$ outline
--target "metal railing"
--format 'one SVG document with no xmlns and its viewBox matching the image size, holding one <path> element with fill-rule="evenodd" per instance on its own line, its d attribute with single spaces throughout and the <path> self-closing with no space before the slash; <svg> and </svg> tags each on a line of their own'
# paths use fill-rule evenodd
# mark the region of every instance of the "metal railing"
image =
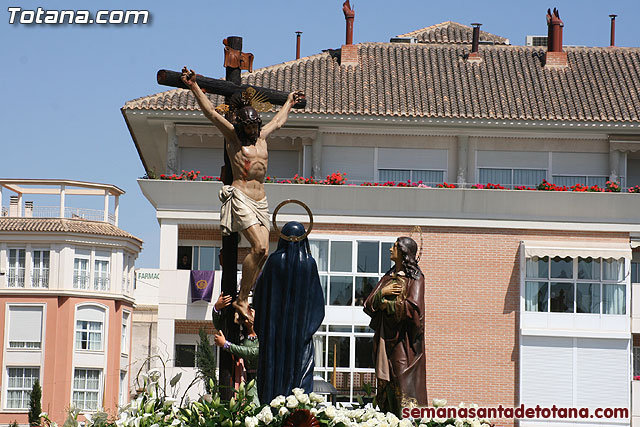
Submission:
<svg viewBox="0 0 640 427">
<path fill-rule="evenodd" d="M 106 276 L 100 276 L 96 275 L 94 278 L 94 290 L 101 291 L 105 291 L 109 290 L 109 277 L 105 275 Z"/>
<path fill-rule="evenodd" d="M 83 208 L 65 207 L 63 218 L 76 219 L 80 219 L 104 222 L 104 211 L 102 210 Z M 60 206 L 37 206 L 30 209 L 24 209 L 21 217 L 46 218 L 60 218 Z M 110 212 L 107 214 L 107 222 L 115 226 L 115 214 Z M 0 212 L 0 216 L 8 218 L 10 210 L 3 206 Z"/>
<path fill-rule="evenodd" d="M 74 273 L 73 278 L 73 288 L 76 289 L 88 289 L 89 287 L 89 274 L 88 272 L 86 273 Z"/>
<path fill-rule="evenodd" d="M 31 288 L 49 288 L 49 269 L 44 269 L 39 269 L 31 271 Z"/>
<path fill-rule="evenodd" d="M 25 288 L 25 272 L 24 268 L 21 268 L 16 271 L 15 269 L 9 269 L 8 273 L 7 282 L 7 287 L 14 287 Z"/>
</svg>

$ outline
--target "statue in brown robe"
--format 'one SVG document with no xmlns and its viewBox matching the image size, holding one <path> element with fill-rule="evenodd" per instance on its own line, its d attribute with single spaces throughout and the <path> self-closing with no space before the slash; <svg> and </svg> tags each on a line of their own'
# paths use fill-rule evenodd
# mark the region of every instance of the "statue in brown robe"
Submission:
<svg viewBox="0 0 640 427">
<path fill-rule="evenodd" d="M 424 349 L 424 277 L 416 260 L 417 244 L 413 239 L 400 236 L 390 250 L 390 257 L 395 264 L 383 277 L 364 302 L 364 312 L 371 317 L 370 327 L 375 331 L 373 346 L 376 366 L 376 375 L 378 384 L 376 400 L 381 411 L 390 412 L 400 416 L 402 407 L 427 406 L 425 347 Z"/>
</svg>

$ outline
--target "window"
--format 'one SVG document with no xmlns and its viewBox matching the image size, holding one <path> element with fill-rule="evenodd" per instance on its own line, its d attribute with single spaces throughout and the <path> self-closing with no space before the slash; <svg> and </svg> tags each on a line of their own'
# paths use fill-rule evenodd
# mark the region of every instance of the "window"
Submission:
<svg viewBox="0 0 640 427">
<path fill-rule="evenodd" d="M 389 181 L 400 182 L 405 182 L 410 181 L 415 183 L 436 184 L 444 182 L 444 177 L 445 171 L 441 170 L 420 170 L 398 169 L 379 169 L 378 182 L 384 183 Z"/>
<path fill-rule="evenodd" d="M 196 367 L 195 361 L 196 345 L 177 344 L 175 347 L 175 367 Z"/>
<path fill-rule="evenodd" d="M 72 401 L 75 406 L 81 410 L 86 411 L 94 411 L 98 409 L 98 405 L 100 393 L 101 371 L 100 369 L 75 369 L 74 373 L 73 390 L 73 394 Z"/>
<path fill-rule="evenodd" d="M 95 260 L 94 281 L 94 290 L 105 291 L 109 289 L 109 260 Z"/>
<path fill-rule="evenodd" d="M 120 382 L 119 399 L 119 403 L 122 407 L 128 403 L 129 393 L 129 389 L 127 379 L 127 372 L 125 371 L 120 371 Z"/>
<path fill-rule="evenodd" d="M 29 407 L 30 394 L 33 386 L 36 380 L 39 380 L 39 367 L 8 367 L 7 369 L 8 377 L 7 392 L 6 409 L 28 409 Z"/>
<path fill-rule="evenodd" d="M 375 388 L 376 383 L 375 376 L 375 366 L 373 358 L 373 331 L 367 326 L 335 325 L 322 325 L 314 337 L 314 353 L 315 368 L 314 375 L 318 375 L 330 382 L 332 381 L 334 361 L 336 366 L 336 387 L 338 391 L 337 401 L 348 402 L 355 402 L 359 394 L 364 397 L 363 388 L 364 383 L 368 383 Z"/>
<path fill-rule="evenodd" d="M 639 275 L 640 271 L 640 263 L 635 262 L 631 262 L 631 282 L 634 283 L 639 283 L 640 277 Z"/>
<path fill-rule="evenodd" d="M 43 306 L 25 306 L 13 305 L 9 307 L 9 349 L 41 349 Z"/>
<path fill-rule="evenodd" d="M 122 354 L 129 354 L 128 347 L 128 342 L 129 326 L 128 328 L 130 313 L 123 310 L 122 319 L 122 328 L 121 351 Z"/>
<path fill-rule="evenodd" d="M 74 260 L 73 289 L 89 289 L 89 259 L 76 257 Z"/>
<path fill-rule="evenodd" d="M 547 169 L 522 169 L 500 168 L 478 168 L 479 174 L 479 184 L 487 184 L 489 183 L 515 187 L 522 186 L 535 187 L 547 178 Z"/>
<path fill-rule="evenodd" d="M 105 316 L 105 311 L 101 308 L 93 306 L 82 306 L 77 309 L 76 320 L 76 340 L 75 349 L 80 350 L 103 351 L 103 328 Z"/>
<path fill-rule="evenodd" d="M 8 287 L 25 287 L 25 249 L 9 249 L 8 281 Z"/>
<path fill-rule="evenodd" d="M 50 255 L 50 251 L 46 250 L 34 250 L 32 253 L 32 263 L 31 282 L 31 286 L 35 288 L 49 288 L 49 275 Z"/>
<path fill-rule="evenodd" d="M 336 306 L 362 306 L 366 298 L 384 274 L 391 266 L 389 255 L 389 250 L 393 244 L 392 242 L 366 241 L 315 240 L 310 240 L 312 255 L 316 261 L 325 298 L 325 304 Z"/>
<path fill-rule="evenodd" d="M 545 312 L 607 314 L 626 315 L 626 283 L 621 283 L 624 279 L 624 259 L 617 260 L 613 259 L 591 258 L 531 257 L 526 260 L 525 305 L 525 311 Z"/>
<path fill-rule="evenodd" d="M 584 175 L 580 176 L 564 175 L 553 175 L 553 183 L 559 186 L 564 186 L 569 187 L 573 186 L 577 184 L 585 185 L 590 187 L 596 185 L 604 189 L 607 179 L 608 181 L 608 176 L 596 176 Z"/>
<path fill-rule="evenodd" d="M 215 246 L 178 246 L 178 263 L 177 268 L 187 270 L 202 270 L 207 271 L 220 270 L 219 256 L 220 252 L 220 248 Z"/>
</svg>

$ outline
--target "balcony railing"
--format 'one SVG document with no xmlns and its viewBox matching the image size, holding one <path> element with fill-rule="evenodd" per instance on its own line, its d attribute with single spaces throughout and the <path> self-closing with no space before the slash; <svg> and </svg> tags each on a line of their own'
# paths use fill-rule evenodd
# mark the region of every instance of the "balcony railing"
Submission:
<svg viewBox="0 0 640 427">
<path fill-rule="evenodd" d="M 25 270 L 23 268 L 16 270 L 11 268 L 8 272 L 7 285 L 9 287 L 14 287 L 25 288 Z"/>
<path fill-rule="evenodd" d="M 49 269 L 40 269 L 38 270 L 33 270 L 31 273 L 31 286 L 34 288 L 49 288 Z"/>
<path fill-rule="evenodd" d="M 80 219 L 104 222 L 104 211 L 102 210 L 83 208 L 65 207 L 63 218 L 76 219 Z M 30 209 L 24 209 L 22 213 L 21 217 L 48 218 L 60 218 L 60 208 L 56 206 L 37 206 Z M 13 214 L 11 210 L 3 206 L 0 212 L 1 217 L 18 216 L 17 214 Z M 115 225 L 115 214 L 111 213 L 108 213 L 106 222 Z"/>
<path fill-rule="evenodd" d="M 103 291 L 105 291 L 109 289 L 109 277 L 107 276 L 98 276 L 94 277 L 94 290 Z"/>
<path fill-rule="evenodd" d="M 88 272 L 86 273 L 74 273 L 73 280 L 73 288 L 76 289 L 88 289 L 89 287 L 89 274 Z"/>
</svg>

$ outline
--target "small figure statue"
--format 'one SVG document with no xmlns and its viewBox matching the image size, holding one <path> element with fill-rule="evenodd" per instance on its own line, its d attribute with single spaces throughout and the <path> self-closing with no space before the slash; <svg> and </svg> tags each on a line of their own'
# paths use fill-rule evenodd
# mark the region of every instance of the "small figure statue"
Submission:
<svg viewBox="0 0 640 427">
<path fill-rule="evenodd" d="M 307 394 L 313 391 L 314 352 L 313 336 L 324 320 L 324 298 L 315 260 L 312 257 L 304 226 L 297 222 L 289 222 L 283 227 L 276 251 L 270 255 L 258 280 L 254 292 L 253 303 L 256 311 L 255 324 L 260 343 L 258 369 L 258 393 L 260 401 L 267 403 L 278 395 L 289 396 L 294 388 L 303 388 Z"/>
<path fill-rule="evenodd" d="M 245 318 L 243 324 L 243 330 L 244 338 L 239 345 L 227 341 L 221 328 L 222 322 L 221 310 L 231 304 L 231 296 L 225 295 L 221 293 L 213 308 L 212 318 L 215 330 L 214 342 L 216 346 L 220 347 L 230 353 L 236 358 L 241 358 L 243 362 L 246 373 L 246 377 L 244 379 L 247 383 L 256 378 L 259 346 L 258 339 L 251 322 Z M 258 404 L 257 393 L 257 388 L 253 387 L 248 393 L 251 400 Z M 250 306 L 250 311 L 253 316 L 254 310 Z"/>
<path fill-rule="evenodd" d="M 401 416 L 401 407 L 427 406 L 426 379 L 426 369 L 424 349 L 424 278 L 416 259 L 417 243 L 409 237 L 399 237 L 390 250 L 390 258 L 395 264 L 383 277 L 364 302 L 364 312 L 372 318 L 370 326 L 375 332 L 373 341 L 377 382 L 377 403 L 381 410 Z"/>
<path fill-rule="evenodd" d="M 264 99 L 253 90 L 248 90 L 241 96 L 236 96 L 229 107 L 234 118 L 232 123 L 219 113 L 196 82 L 196 73 L 184 67 L 182 71 L 181 80 L 193 93 L 203 113 L 222 133 L 226 142 L 226 149 L 231 161 L 233 180 L 231 186 L 225 185 L 220 192 L 220 199 L 223 203 L 221 211 L 221 226 L 223 235 L 241 231 L 251 245 L 250 251 L 243 261 L 240 290 L 237 298 L 232 304 L 239 316 L 252 320 L 249 310 L 248 296 L 267 257 L 268 251 L 269 223 L 267 202 L 264 189 L 264 184 L 268 161 L 268 153 L 266 139 L 275 131 L 284 125 L 293 106 L 304 98 L 304 94 L 300 91 L 291 92 L 280 110 L 268 124 L 262 127 L 262 121 L 252 103 L 264 103 Z"/>
</svg>

